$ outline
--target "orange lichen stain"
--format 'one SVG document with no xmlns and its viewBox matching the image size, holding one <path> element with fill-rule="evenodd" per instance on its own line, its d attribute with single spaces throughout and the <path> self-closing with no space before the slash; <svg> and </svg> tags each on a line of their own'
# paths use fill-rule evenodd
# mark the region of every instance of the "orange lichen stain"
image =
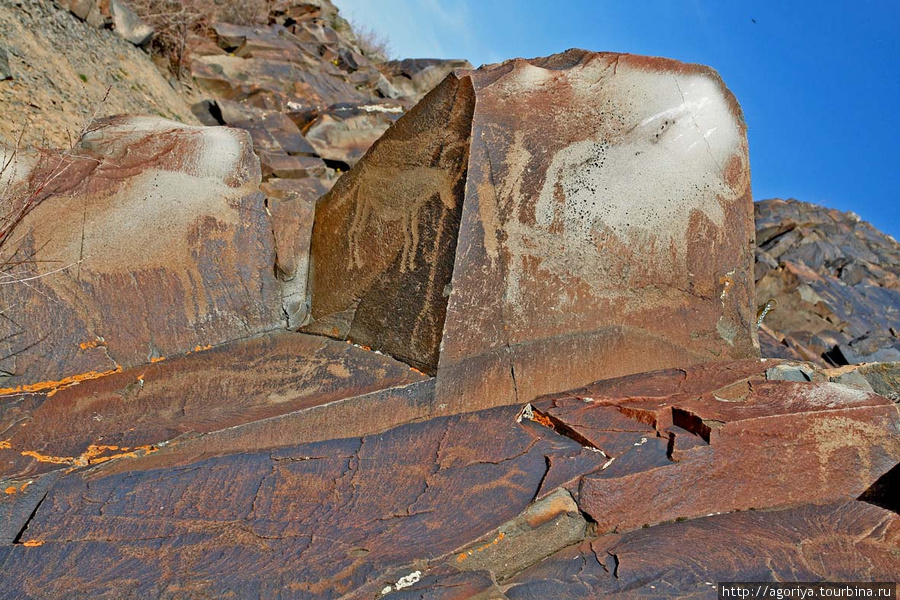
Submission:
<svg viewBox="0 0 900 600">
<path fill-rule="evenodd" d="M 500 532 L 496 538 L 485 544 L 473 550 L 469 550 L 466 552 L 459 553 L 456 558 L 457 562 L 462 562 L 475 552 L 482 552 L 490 548 L 499 544 L 505 537 L 505 533 Z"/>
<path fill-rule="evenodd" d="M 501 541 L 505 538 L 505 533 L 501 532 L 498 536 L 491 541 L 485 544 L 477 549 L 478 552 L 482 552 L 492 546 L 495 546 Z"/>
<path fill-rule="evenodd" d="M 16 493 L 18 489 L 14 486 L 8 486 L 4 491 L 6 494 L 11 495 Z"/>
<path fill-rule="evenodd" d="M 33 481 L 29 481 L 25 483 L 19 488 L 20 493 L 21 492 L 24 492 L 27 487 L 33 483 Z"/>
<path fill-rule="evenodd" d="M 96 379 L 121 372 L 123 367 L 117 365 L 115 369 L 104 371 L 91 371 L 84 373 L 73 375 L 57 381 L 48 381 L 18 386 L 14 388 L 0 388 L 0 396 L 5 395 L 21 393 L 27 393 L 47 391 L 49 396 L 51 396 L 61 389 L 64 389 L 85 381 Z"/>
<path fill-rule="evenodd" d="M 410 371 L 411 371 L 423 376 L 427 376 L 427 374 L 422 371 L 417 369 L 414 367 L 410 367 Z"/>
<path fill-rule="evenodd" d="M 23 543 L 23 546 L 28 547 L 37 547 L 43 545 L 44 542 L 35 540 L 30 540 Z"/>
<path fill-rule="evenodd" d="M 85 342 L 78 345 L 83 350 L 85 350 L 100 347 L 105 347 L 106 345 L 105 341 L 101 340 L 97 340 L 93 341 Z"/>
<path fill-rule="evenodd" d="M 211 349 L 212 345 L 201 346 L 199 345 L 194 348 L 193 352 L 199 352 Z"/>
<path fill-rule="evenodd" d="M 0 442 L 0 449 L 9 449 L 11 448 L 11 444 L 9 440 L 3 440 L 1 441 Z"/>
<path fill-rule="evenodd" d="M 534 410 L 533 418 L 532 420 L 549 428 L 554 430 L 554 426 L 550 418 Z"/>
<path fill-rule="evenodd" d="M 76 457 L 66 457 L 45 455 L 34 451 L 22 451 L 20 455 L 31 457 L 41 462 L 56 464 L 63 464 L 72 466 L 70 470 L 80 467 L 101 463 L 120 458 L 134 458 L 155 452 L 157 448 L 151 445 L 141 446 L 131 448 L 114 445 L 100 445 L 90 444 L 86 451 Z"/>
<path fill-rule="evenodd" d="M 161 362 L 166 360 L 166 357 L 161 357 L 163 356 L 159 357 L 154 357 L 150 359 L 150 363 L 156 363 Z"/>
</svg>

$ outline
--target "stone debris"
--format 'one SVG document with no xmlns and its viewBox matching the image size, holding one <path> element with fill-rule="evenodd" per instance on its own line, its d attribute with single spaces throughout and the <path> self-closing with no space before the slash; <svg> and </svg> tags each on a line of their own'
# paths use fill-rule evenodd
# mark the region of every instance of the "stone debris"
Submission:
<svg viewBox="0 0 900 600">
<path fill-rule="evenodd" d="M 766 200 L 755 205 L 757 238 L 756 267 L 756 285 L 757 305 L 762 306 L 772 298 L 778 306 L 768 314 L 760 331 L 760 341 L 763 355 L 809 361 L 825 366 L 900 361 L 900 244 L 851 213 L 845 213 L 794 200 Z"/>
<path fill-rule="evenodd" d="M 143 22 L 122 0 L 53 0 L 59 7 L 68 10 L 83 21 L 96 28 L 104 28 L 109 27 L 125 40 L 137 46 L 143 46 L 149 43 L 155 33 L 152 27 Z"/>
</svg>

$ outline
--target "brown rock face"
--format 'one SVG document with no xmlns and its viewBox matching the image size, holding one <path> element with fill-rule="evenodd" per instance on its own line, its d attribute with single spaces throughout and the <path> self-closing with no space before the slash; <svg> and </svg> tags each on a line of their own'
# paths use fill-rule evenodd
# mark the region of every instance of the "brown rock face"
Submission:
<svg viewBox="0 0 900 600">
<path fill-rule="evenodd" d="M 438 402 L 504 404 L 587 383 L 601 374 L 618 375 L 656 368 L 757 355 L 752 285 L 753 227 L 745 128 L 738 105 L 712 69 L 663 59 L 572 51 L 551 58 L 509 62 L 451 76 L 402 119 L 318 205 L 312 241 L 311 330 L 383 350 L 426 372 L 438 374 Z"/>
<path fill-rule="evenodd" d="M 174 355 L 283 326 L 279 286 L 273 272 L 274 254 L 272 231 L 259 187 L 260 170 L 246 133 L 236 129 L 191 127 L 155 118 L 123 117 L 102 121 L 87 134 L 70 156 L 44 158 L 18 185 L 40 190 L 33 209 L 3 241 L 2 262 L 14 266 L 0 290 L 0 300 L 8 318 L 2 322 L 2 369 L 12 375 L 3 391 L 29 391 L 50 388 L 62 381 L 76 381 Z"/>
<path fill-rule="evenodd" d="M 191 397 L 225 391 L 226 403 L 194 401 L 167 423 L 210 432 L 190 439 L 182 435 L 151 453 L 122 455 L 26 479 L 0 480 L 0 577 L 6 597 L 121 598 L 123 580 L 134 598 L 206 597 L 326 599 L 345 598 L 604 598 L 608 597 L 715 598 L 711 584 L 723 581 L 894 580 L 897 573 L 900 518 L 895 512 L 900 414 L 889 399 L 824 381 L 824 374 L 811 368 L 815 381 L 797 382 L 770 378 L 808 367 L 773 361 L 718 362 L 602 381 L 525 407 L 507 406 L 362 432 L 358 427 L 412 407 L 417 400 L 404 391 L 427 385 L 399 363 L 340 342 L 285 332 L 242 349 L 237 345 L 178 359 L 147 376 L 146 398 L 135 392 L 118 405 L 158 406 L 150 421 L 166 422 L 159 403 L 176 388 Z M 320 381 L 329 397 L 374 385 L 380 375 L 392 396 L 346 412 L 345 402 L 322 402 L 319 441 L 302 444 L 311 412 L 261 419 L 277 409 L 279 395 L 292 410 L 318 399 L 308 393 Z M 69 390 L 65 404 L 82 407 L 77 423 L 87 423 L 91 401 L 104 412 L 98 431 L 115 419 L 112 377 Z M 51 417 L 54 395 L 34 414 L 44 430 L 66 433 Z M 305 351 L 298 373 L 287 373 L 292 350 L 317 344 L 315 352 Z M 0 464 L 29 437 L 17 433 Z M 329 365 L 343 367 L 350 377 L 320 372 Z M 253 390 L 271 392 L 242 403 L 238 399 Z M 239 373 L 241 357 L 251 355 L 247 374 Z M 213 364 L 229 375 L 216 382 Z M 228 414 L 230 404 L 240 404 L 240 414 Z"/>
<path fill-rule="evenodd" d="M 351 340 L 384 351 L 421 370 L 433 373 L 437 363 L 464 193 L 474 98 L 470 79 L 451 76 L 377 141 L 362 163 L 338 181 L 333 190 L 318 204 L 311 248 L 312 332 Z"/>
</svg>

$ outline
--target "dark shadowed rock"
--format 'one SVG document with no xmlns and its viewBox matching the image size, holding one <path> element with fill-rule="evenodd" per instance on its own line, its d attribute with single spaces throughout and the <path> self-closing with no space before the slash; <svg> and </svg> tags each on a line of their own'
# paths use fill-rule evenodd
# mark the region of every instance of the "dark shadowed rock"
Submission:
<svg viewBox="0 0 900 600">
<path fill-rule="evenodd" d="M 377 141 L 363 163 L 338 181 L 332 192 L 317 205 L 311 252 L 312 324 L 309 331 L 351 340 L 384 351 L 424 371 L 434 373 L 437 363 L 463 197 L 474 98 L 470 80 L 451 76 Z"/>
<path fill-rule="evenodd" d="M 737 103 L 712 70 L 660 59 L 574 51 L 548 58 L 514 61 L 451 76 L 387 132 L 352 172 L 320 202 L 312 237 L 312 330 L 380 349 L 438 377 L 438 402 L 457 406 L 511 403 L 592 381 L 598 373 L 617 375 L 662 367 L 757 355 L 751 265 L 753 235 L 744 125 Z M 672 160 L 693 166 L 688 170 L 670 166 Z"/>
</svg>

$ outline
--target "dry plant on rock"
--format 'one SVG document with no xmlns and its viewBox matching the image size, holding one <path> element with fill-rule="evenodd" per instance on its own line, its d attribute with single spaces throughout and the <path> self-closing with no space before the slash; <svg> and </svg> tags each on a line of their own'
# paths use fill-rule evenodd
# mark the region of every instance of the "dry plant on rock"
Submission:
<svg viewBox="0 0 900 600">
<path fill-rule="evenodd" d="M 368 27 L 353 22 L 351 26 L 356 38 L 357 44 L 360 50 L 368 59 L 374 63 L 384 63 L 391 59 L 393 53 L 388 38 Z"/>
<path fill-rule="evenodd" d="M 41 273 L 36 273 L 34 256 L 39 249 L 23 252 L 20 245 L 28 232 L 17 233 L 16 228 L 34 208 L 53 193 L 57 181 L 64 177 L 77 162 L 86 158 L 75 153 L 85 136 L 94 128 L 98 114 L 109 96 L 109 88 L 97 108 L 66 149 L 29 148 L 26 152 L 21 146 L 22 133 L 18 138 L 14 147 L 10 149 L 0 148 L 0 285 L 21 284 L 65 270 L 75 265 L 51 265 L 49 269 Z M 0 308 L 0 314 L 5 313 L 6 308 Z"/>
<path fill-rule="evenodd" d="M 166 59 L 172 72 L 177 78 L 181 79 L 190 60 L 191 38 L 195 36 L 206 37 L 210 24 L 217 21 L 240 25 L 252 25 L 266 23 L 270 0 L 131 0 L 130 7 L 148 24 L 154 28 L 155 34 L 151 43 L 151 52 Z"/>
</svg>

